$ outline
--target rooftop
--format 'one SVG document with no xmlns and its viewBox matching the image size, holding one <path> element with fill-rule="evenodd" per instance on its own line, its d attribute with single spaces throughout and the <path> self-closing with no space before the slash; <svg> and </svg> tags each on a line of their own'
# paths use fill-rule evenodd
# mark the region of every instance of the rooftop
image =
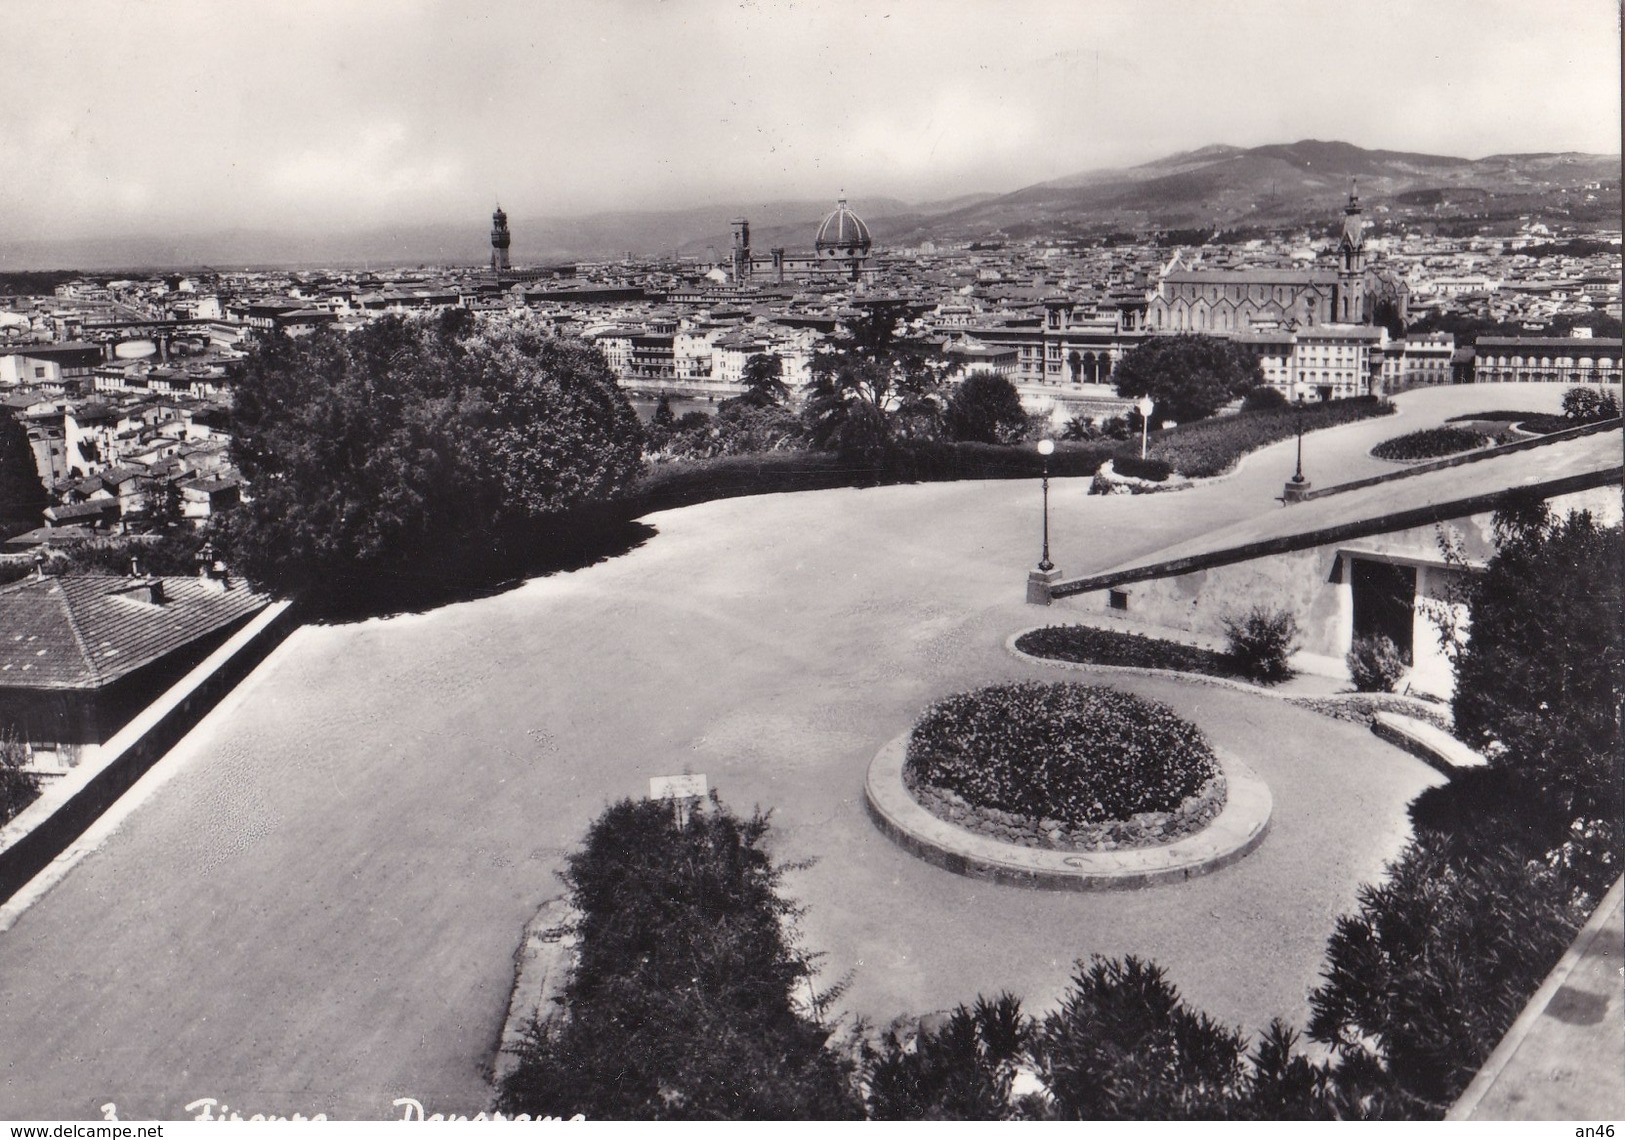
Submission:
<svg viewBox="0 0 1625 1140">
<path fill-rule="evenodd" d="M 261 610 L 271 599 L 240 585 L 225 590 L 211 580 L 187 577 L 128 577 L 105 574 L 78 574 L 58 577 L 28 578 L 0 589 L 0 686 L 36 689 L 97 689 L 152 663 L 202 637 L 220 631 Z M 161 601 L 153 602 L 155 588 Z"/>
</svg>

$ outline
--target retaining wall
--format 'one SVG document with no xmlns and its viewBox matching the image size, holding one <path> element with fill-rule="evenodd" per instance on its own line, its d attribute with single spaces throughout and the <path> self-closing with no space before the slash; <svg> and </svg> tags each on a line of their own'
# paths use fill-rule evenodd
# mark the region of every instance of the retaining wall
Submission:
<svg viewBox="0 0 1625 1140">
<path fill-rule="evenodd" d="M 55 859 L 232 690 L 299 624 L 293 602 L 281 601 L 267 607 L 105 743 L 99 756 L 43 787 L 40 798 L 0 829 L 0 902 L 6 901 Z"/>
</svg>

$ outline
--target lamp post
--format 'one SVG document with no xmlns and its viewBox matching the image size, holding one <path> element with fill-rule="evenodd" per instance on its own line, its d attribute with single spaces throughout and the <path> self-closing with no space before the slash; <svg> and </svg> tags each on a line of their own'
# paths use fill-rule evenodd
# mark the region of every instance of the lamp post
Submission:
<svg viewBox="0 0 1625 1140">
<path fill-rule="evenodd" d="M 1147 436 L 1149 416 L 1154 408 L 1154 401 L 1147 395 L 1141 398 L 1135 406 L 1142 419 L 1142 442 L 1141 457 L 1143 463 L 1147 457 Z"/>
<path fill-rule="evenodd" d="M 1054 452 L 1055 446 L 1053 440 L 1045 438 L 1037 443 L 1037 449 L 1042 459 L 1042 492 L 1043 534 L 1041 557 L 1037 569 L 1047 574 L 1055 569 L 1049 551 L 1048 502 L 1048 458 Z"/>
<path fill-rule="evenodd" d="M 1303 473 L 1303 442 L 1305 394 L 1300 390 L 1297 395 L 1296 408 L 1296 435 L 1297 441 L 1295 473 L 1286 484 L 1283 493 L 1283 503 L 1302 502 L 1310 488 L 1310 483 Z"/>
</svg>

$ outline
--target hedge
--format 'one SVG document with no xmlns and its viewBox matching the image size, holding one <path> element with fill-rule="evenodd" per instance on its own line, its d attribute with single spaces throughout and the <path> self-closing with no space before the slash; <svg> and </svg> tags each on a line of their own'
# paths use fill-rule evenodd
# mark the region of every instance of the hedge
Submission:
<svg viewBox="0 0 1625 1140">
<path fill-rule="evenodd" d="M 1474 450 L 1490 443 L 1492 438 L 1483 432 L 1456 427 L 1440 427 L 1413 432 L 1383 441 L 1371 449 L 1371 455 L 1377 458 L 1392 461 L 1414 461 L 1446 457 Z"/>
</svg>

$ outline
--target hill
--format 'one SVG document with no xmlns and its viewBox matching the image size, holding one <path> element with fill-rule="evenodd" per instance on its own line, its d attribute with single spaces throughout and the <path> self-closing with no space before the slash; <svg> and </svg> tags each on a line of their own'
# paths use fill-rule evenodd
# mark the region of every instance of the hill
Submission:
<svg viewBox="0 0 1625 1140">
<path fill-rule="evenodd" d="M 1492 224 L 1532 212 L 1555 220 L 1601 221 L 1619 216 L 1620 157 L 1569 153 L 1497 155 L 1478 160 L 1362 148 L 1344 142 L 1306 141 L 1249 148 L 1215 145 L 1121 170 L 1085 172 L 1042 183 L 922 220 L 915 230 L 897 233 L 898 240 L 976 238 L 994 234 L 1068 236 L 1117 231 L 1141 232 L 1194 226 L 1233 227 L 1327 226 L 1335 223 L 1336 209 L 1355 180 L 1365 206 L 1394 217 Z"/>
<path fill-rule="evenodd" d="M 974 194 L 922 204 L 853 195 L 852 202 L 882 248 L 937 241 L 1041 237 L 1060 239 L 1193 228 L 1274 229 L 1305 227 L 1325 233 L 1335 226 L 1352 179 L 1375 223 L 1413 222 L 1444 233 L 1509 232 L 1526 216 L 1557 227 L 1619 225 L 1621 156 L 1574 153 L 1501 154 L 1475 159 L 1360 148 L 1342 141 L 1304 140 L 1249 148 L 1215 144 L 1127 168 L 1084 171 L 1003 194 Z M 477 265 L 489 255 L 486 220 L 482 215 L 452 224 L 392 225 L 341 233 L 291 233 L 244 230 L 162 237 L 134 234 L 108 238 L 14 242 L 0 248 L 0 270 L 220 265 Z M 668 254 L 723 260 L 728 253 L 731 219 L 749 218 L 754 249 L 806 250 L 833 200 L 731 202 L 672 211 L 613 211 L 572 218 L 512 217 L 514 263 L 521 265 Z"/>
</svg>

